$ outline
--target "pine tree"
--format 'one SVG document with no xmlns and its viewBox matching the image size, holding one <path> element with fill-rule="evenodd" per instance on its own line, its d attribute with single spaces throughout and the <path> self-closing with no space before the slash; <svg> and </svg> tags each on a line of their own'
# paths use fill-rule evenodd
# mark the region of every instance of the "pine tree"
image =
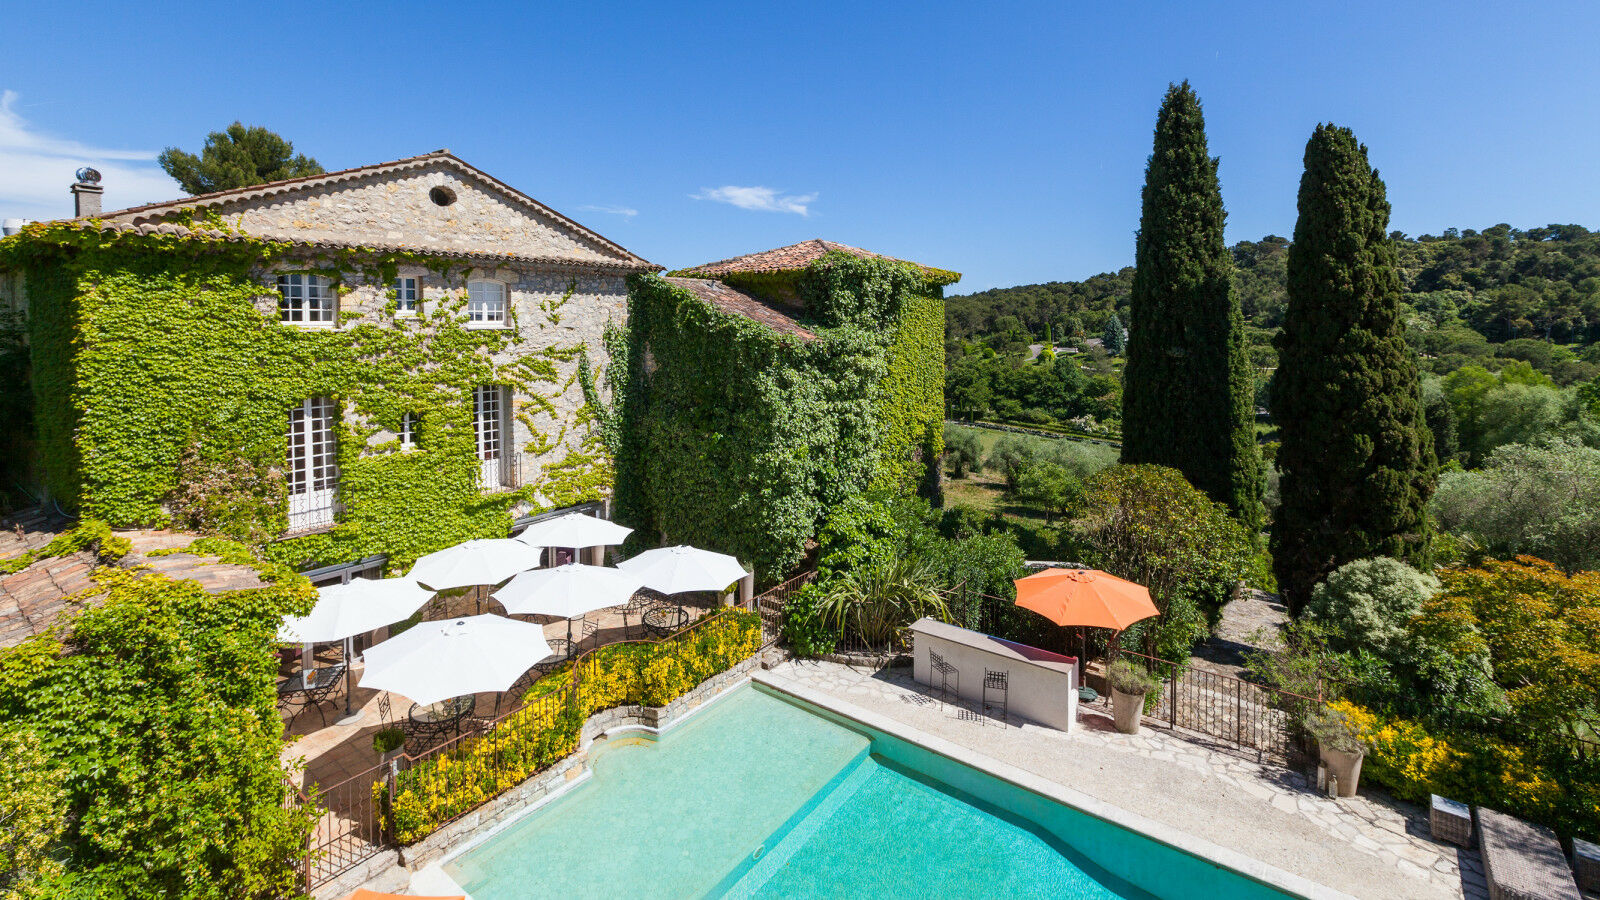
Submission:
<svg viewBox="0 0 1600 900">
<path fill-rule="evenodd" d="M 1390 210 L 1383 184 L 1351 130 L 1320 124 L 1307 144 L 1298 201 L 1299 215 L 1287 261 L 1288 304 L 1278 346 L 1280 362 L 1271 386 L 1271 411 L 1280 428 L 1281 503 L 1270 542 L 1279 586 L 1292 612 L 1302 610 L 1315 584 L 1343 563 L 1380 554 L 1425 565 L 1430 533 L 1425 509 L 1434 487 L 1436 462 L 1413 354 L 1404 339 L 1399 310 L 1401 287 L 1394 248 L 1386 233 Z"/>
<path fill-rule="evenodd" d="M 1119 355 L 1124 352 L 1127 338 L 1126 331 L 1119 317 L 1113 312 L 1108 319 L 1102 334 L 1102 346 L 1109 355 Z"/>
<path fill-rule="evenodd" d="M 322 174 L 323 170 L 316 160 L 294 152 L 292 143 L 266 128 L 258 126 L 247 127 L 236 121 L 224 131 L 209 134 L 200 157 L 169 146 L 158 156 L 158 163 L 188 193 L 197 195 L 293 178 Z"/>
<path fill-rule="evenodd" d="M 1131 296 L 1130 333 L 1124 377 L 1122 462 L 1158 464 L 1178 469 L 1196 487 L 1226 506 L 1254 532 L 1259 531 L 1264 477 L 1254 428 L 1254 372 L 1245 349 L 1241 309 L 1231 285 L 1232 261 L 1224 240 L 1225 215 L 1217 173 L 1218 160 L 1209 156 L 1201 104 L 1186 81 L 1168 90 L 1159 113 L 1142 196 L 1142 211 Z"/>
</svg>

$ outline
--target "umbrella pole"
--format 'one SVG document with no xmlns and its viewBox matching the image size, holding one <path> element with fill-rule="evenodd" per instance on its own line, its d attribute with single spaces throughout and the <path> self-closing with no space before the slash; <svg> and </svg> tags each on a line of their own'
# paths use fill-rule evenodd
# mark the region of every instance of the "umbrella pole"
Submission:
<svg viewBox="0 0 1600 900">
<path fill-rule="evenodd" d="M 352 725 L 362 720 L 362 712 L 352 709 L 352 695 L 355 684 L 353 670 L 353 636 L 345 638 L 344 657 L 346 672 L 346 692 L 344 708 L 345 716 L 335 724 L 344 725 Z"/>
</svg>

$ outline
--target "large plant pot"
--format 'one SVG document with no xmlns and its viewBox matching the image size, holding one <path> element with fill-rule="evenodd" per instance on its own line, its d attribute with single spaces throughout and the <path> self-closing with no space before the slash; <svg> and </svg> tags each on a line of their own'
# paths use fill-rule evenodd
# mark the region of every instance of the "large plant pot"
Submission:
<svg viewBox="0 0 1600 900">
<path fill-rule="evenodd" d="M 1337 778 L 1337 796 L 1342 797 L 1351 797 L 1356 796 L 1364 753 L 1343 751 L 1321 748 L 1320 753 L 1321 759 L 1328 775 Z"/>
<path fill-rule="evenodd" d="M 1119 732 L 1127 734 L 1139 734 L 1145 700 L 1145 693 L 1131 694 L 1122 692 L 1113 688 L 1111 692 L 1112 696 L 1115 726 Z"/>
</svg>

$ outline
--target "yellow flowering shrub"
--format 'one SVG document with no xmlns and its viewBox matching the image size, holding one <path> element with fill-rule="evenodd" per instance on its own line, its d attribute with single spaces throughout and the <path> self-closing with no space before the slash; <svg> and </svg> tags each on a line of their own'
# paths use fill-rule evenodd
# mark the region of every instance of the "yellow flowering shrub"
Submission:
<svg viewBox="0 0 1600 900">
<path fill-rule="evenodd" d="M 397 841 L 408 845 L 576 751 L 584 719 L 598 711 L 624 705 L 664 706 L 715 674 L 728 670 L 759 650 L 763 639 L 757 614 L 729 609 L 674 637 L 651 644 L 629 643 L 606 646 L 579 661 L 576 680 L 571 666 L 541 680 L 524 695 L 524 706 L 484 733 L 457 741 L 450 749 L 428 756 L 398 773 L 392 797 L 385 781 L 373 785 L 374 797 L 381 804 L 388 802 L 388 827 Z"/>
<path fill-rule="evenodd" d="M 1469 803 L 1482 805 L 1550 826 L 1566 833 L 1600 833 L 1600 762 L 1568 756 L 1545 756 L 1486 734 L 1443 735 L 1429 732 L 1418 722 L 1373 712 L 1346 701 L 1333 701 L 1328 706 L 1343 712 L 1369 747 L 1362 773 L 1404 799 L 1422 803 L 1435 793 Z"/>
</svg>

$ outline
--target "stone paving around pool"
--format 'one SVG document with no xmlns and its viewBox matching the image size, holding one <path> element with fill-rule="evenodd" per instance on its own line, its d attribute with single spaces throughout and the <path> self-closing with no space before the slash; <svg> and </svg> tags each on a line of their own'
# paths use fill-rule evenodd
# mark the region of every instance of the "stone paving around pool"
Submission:
<svg viewBox="0 0 1600 900">
<path fill-rule="evenodd" d="M 1303 775 L 1249 760 L 1146 726 L 1138 736 L 1116 733 L 1107 717 L 1087 708 L 1072 735 L 1030 723 L 971 716 L 971 704 L 943 703 L 912 682 L 909 667 L 871 671 L 832 663 L 789 661 L 769 674 L 841 699 L 1255 859 L 1359 898 L 1487 898 L 1478 852 L 1432 841 L 1428 836 L 1426 810 L 1366 789 L 1356 798 L 1335 801 L 1315 792 Z"/>
</svg>

